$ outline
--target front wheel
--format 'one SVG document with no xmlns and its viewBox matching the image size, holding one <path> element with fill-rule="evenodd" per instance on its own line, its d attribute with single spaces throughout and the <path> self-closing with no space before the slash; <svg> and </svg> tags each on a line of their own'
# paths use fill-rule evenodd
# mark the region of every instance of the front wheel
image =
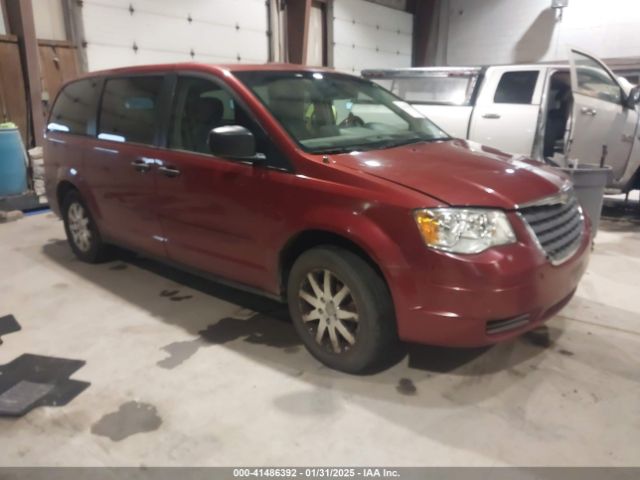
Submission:
<svg viewBox="0 0 640 480">
<path fill-rule="evenodd" d="M 331 246 L 314 248 L 302 254 L 295 262 L 289 276 L 287 291 L 290 312 L 294 325 L 307 349 L 320 361 L 334 369 L 350 373 L 363 373 L 383 365 L 394 349 L 397 338 L 393 305 L 388 288 L 378 272 L 362 258 L 348 250 Z"/>
<path fill-rule="evenodd" d="M 103 242 L 93 219 L 86 205 L 77 191 L 71 191 L 64 198 L 62 208 L 63 217 L 66 235 L 69 243 L 75 255 L 81 260 L 90 263 L 97 263 L 105 259 L 107 247 Z"/>
</svg>

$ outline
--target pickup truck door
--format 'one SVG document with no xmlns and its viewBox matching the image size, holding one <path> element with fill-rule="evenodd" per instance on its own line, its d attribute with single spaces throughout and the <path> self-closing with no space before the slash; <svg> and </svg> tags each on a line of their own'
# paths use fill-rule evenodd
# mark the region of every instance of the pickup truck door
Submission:
<svg viewBox="0 0 640 480">
<path fill-rule="evenodd" d="M 491 67 L 487 72 L 472 115 L 469 132 L 469 139 L 511 153 L 526 155 L 532 155 L 537 126 L 542 94 L 542 86 L 544 82 L 543 67 Z"/>
<path fill-rule="evenodd" d="M 612 167 L 614 180 L 620 179 L 624 174 L 631 152 L 638 120 L 637 110 L 625 106 L 626 95 L 612 72 L 597 58 L 577 50 L 571 49 L 570 54 L 571 80 L 574 103 L 572 113 L 570 140 L 567 155 L 568 160 L 578 159 L 580 163 L 599 164 L 604 154 L 606 164 Z"/>
</svg>

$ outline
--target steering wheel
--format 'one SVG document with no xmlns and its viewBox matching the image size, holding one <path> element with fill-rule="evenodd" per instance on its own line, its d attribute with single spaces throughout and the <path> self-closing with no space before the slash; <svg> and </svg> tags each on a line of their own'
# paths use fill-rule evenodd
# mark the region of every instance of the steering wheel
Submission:
<svg viewBox="0 0 640 480">
<path fill-rule="evenodd" d="M 338 127 L 342 128 L 357 127 L 363 127 L 365 126 L 365 122 L 360 117 L 356 116 L 351 113 L 349 113 L 349 114 L 343 121 L 339 123 Z"/>
</svg>

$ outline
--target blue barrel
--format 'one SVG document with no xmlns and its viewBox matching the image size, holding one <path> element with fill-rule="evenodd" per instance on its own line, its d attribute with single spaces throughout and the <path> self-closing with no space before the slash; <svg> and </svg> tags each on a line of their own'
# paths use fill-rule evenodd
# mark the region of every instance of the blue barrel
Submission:
<svg viewBox="0 0 640 480">
<path fill-rule="evenodd" d="M 18 128 L 0 128 L 0 197 L 16 195 L 20 195 L 27 191 L 27 172 L 25 160 L 26 154 Z"/>
</svg>

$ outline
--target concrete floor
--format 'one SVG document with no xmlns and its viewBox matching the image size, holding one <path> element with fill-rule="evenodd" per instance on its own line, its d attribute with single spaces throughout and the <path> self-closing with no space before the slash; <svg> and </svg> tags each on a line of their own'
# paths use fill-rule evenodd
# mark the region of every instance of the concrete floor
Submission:
<svg viewBox="0 0 640 480">
<path fill-rule="evenodd" d="M 87 361 L 72 377 L 92 384 L 67 406 L 38 408 L 19 419 L 0 419 L 0 465 L 587 465 L 640 465 L 640 223 L 618 220 L 604 221 L 589 270 L 571 304 L 548 324 L 548 330 L 491 348 L 467 351 L 411 346 L 409 355 L 393 368 L 369 377 L 348 376 L 324 368 L 302 349 L 280 305 L 204 281 L 128 254 L 97 267 L 76 261 L 64 240 L 62 224 L 51 214 L 42 214 L 0 226 L 0 315 L 14 313 L 24 330 L 4 336 L 0 351 L 0 365 L 26 352 Z"/>
</svg>

